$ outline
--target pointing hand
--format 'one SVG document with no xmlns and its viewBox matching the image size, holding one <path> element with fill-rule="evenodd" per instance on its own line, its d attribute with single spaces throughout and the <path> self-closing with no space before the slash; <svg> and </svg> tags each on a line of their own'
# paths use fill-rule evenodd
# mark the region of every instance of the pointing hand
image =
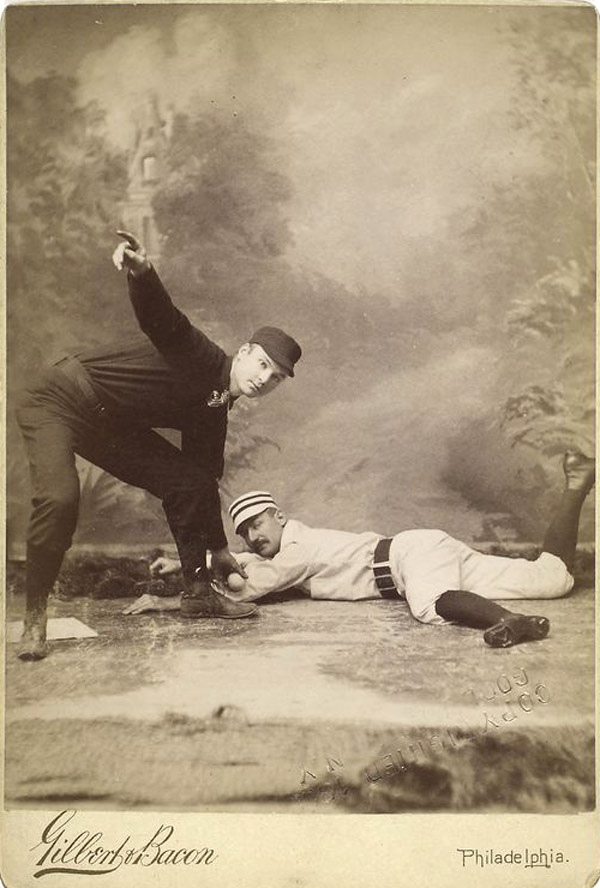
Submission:
<svg viewBox="0 0 600 888">
<path fill-rule="evenodd" d="M 135 278 L 151 268 L 151 264 L 147 257 L 146 251 L 137 238 L 133 234 L 119 229 L 116 234 L 126 239 L 118 245 L 113 254 L 112 259 L 115 266 L 119 271 L 125 267 Z"/>
</svg>

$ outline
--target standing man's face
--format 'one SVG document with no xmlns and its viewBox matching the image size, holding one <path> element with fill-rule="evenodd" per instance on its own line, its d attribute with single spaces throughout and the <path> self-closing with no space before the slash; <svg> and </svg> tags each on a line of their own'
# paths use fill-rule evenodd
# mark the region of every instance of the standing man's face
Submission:
<svg viewBox="0 0 600 888">
<path fill-rule="evenodd" d="M 272 360 L 261 346 L 257 344 L 244 344 L 238 351 L 233 360 L 231 371 L 230 386 L 230 392 L 233 397 L 245 396 L 254 399 L 262 397 L 274 390 L 287 378 L 287 374 L 276 362 Z"/>
<path fill-rule="evenodd" d="M 283 531 L 286 521 L 285 515 L 279 510 L 268 509 L 258 515 L 245 521 L 240 527 L 238 531 L 251 551 L 265 558 L 271 558 L 279 552 Z"/>
</svg>

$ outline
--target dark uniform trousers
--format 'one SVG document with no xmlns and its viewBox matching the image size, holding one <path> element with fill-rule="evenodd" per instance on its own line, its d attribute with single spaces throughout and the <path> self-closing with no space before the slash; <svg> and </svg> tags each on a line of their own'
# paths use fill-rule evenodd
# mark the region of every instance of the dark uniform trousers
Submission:
<svg viewBox="0 0 600 888">
<path fill-rule="evenodd" d="M 77 523 L 80 491 L 75 459 L 76 453 L 124 482 L 145 489 L 161 500 L 170 528 L 178 547 L 186 583 L 193 582 L 195 569 L 206 565 L 206 532 L 209 510 L 219 498 L 215 479 L 184 457 L 181 451 L 152 429 L 140 428 L 113 417 L 85 394 L 58 366 L 48 371 L 37 386 L 28 391 L 18 406 L 17 417 L 24 439 L 30 464 L 32 487 L 32 512 L 27 539 L 28 583 L 47 595 L 57 577 L 64 554 L 70 546 Z"/>
</svg>

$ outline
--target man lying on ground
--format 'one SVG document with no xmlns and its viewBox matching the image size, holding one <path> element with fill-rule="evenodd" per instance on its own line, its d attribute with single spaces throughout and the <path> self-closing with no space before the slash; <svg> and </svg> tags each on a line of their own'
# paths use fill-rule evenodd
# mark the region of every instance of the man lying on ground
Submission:
<svg viewBox="0 0 600 888">
<path fill-rule="evenodd" d="M 386 598 L 406 600 L 413 616 L 421 622 L 441 625 L 451 623 L 483 629 L 484 642 L 493 647 L 504 647 L 545 637 L 551 628 L 547 617 L 522 615 L 498 604 L 496 600 L 550 599 L 566 595 L 575 583 L 570 572 L 574 561 L 581 508 L 595 480 L 595 461 L 578 452 L 568 452 L 562 462 L 567 484 L 545 536 L 540 556 L 535 560 L 484 555 L 439 530 L 407 530 L 388 540 L 372 532 L 360 534 L 309 527 L 285 515 L 268 492 L 254 490 L 236 499 L 229 508 L 235 531 L 243 538 L 250 551 L 236 556 L 245 569 L 248 579 L 230 575 L 228 596 L 250 602 L 283 589 L 298 588 L 315 599 L 352 600 Z M 132 614 L 154 609 L 176 609 L 180 602 L 144 594 L 123 612 Z M 153 569 L 164 574 L 178 569 L 178 562 L 165 558 L 156 560 Z"/>
</svg>

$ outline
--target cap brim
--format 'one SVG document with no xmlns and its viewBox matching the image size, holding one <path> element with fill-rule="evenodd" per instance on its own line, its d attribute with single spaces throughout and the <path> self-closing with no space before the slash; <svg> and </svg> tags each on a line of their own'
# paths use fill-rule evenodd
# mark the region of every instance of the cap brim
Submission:
<svg viewBox="0 0 600 888">
<path fill-rule="evenodd" d="M 287 363 L 286 359 L 282 360 L 263 346 L 261 346 L 270 359 L 289 377 L 294 377 L 294 366 Z"/>
<path fill-rule="evenodd" d="M 276 509 L 278 508 L 275 503 L 259 503 L 248 507 L 241 512 L 239 516 L 237 516 L 233 523 L 234 527 L 234 532 L 238 533 L 241 526 L 247 521 L 255 517 L 268 509 Z"/>
</svg>

